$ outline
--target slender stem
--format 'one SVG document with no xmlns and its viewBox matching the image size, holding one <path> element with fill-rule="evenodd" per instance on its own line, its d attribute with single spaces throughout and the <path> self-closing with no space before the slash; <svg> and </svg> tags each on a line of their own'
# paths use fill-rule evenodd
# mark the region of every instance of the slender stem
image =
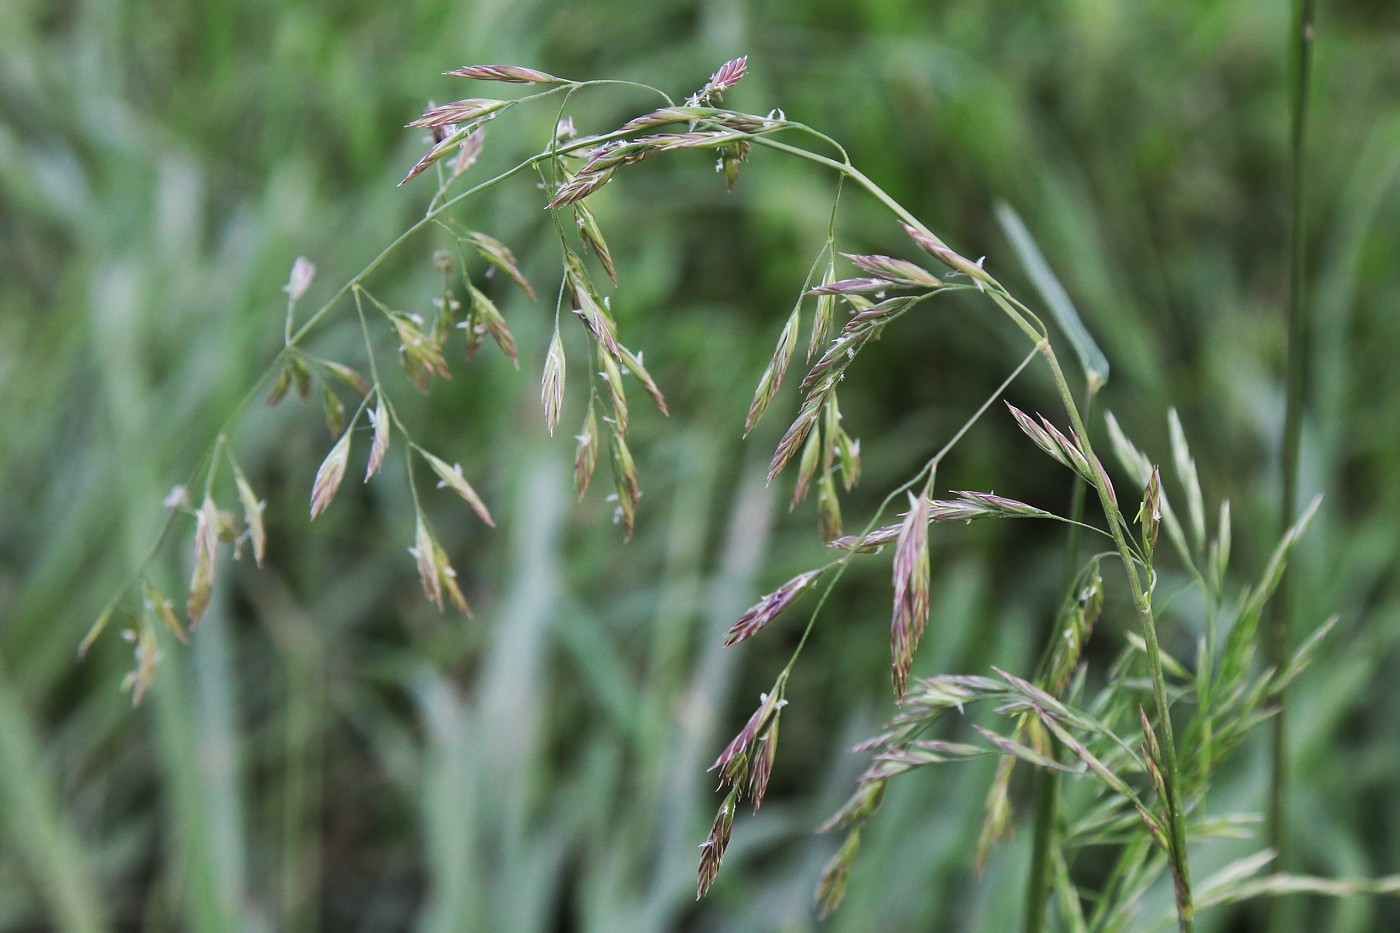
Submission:
<svg viewBox="0 0 1400 933">
<path fill-rule="evenodd" d="M 1024 927 L 1025 933 L 1041 933 L 1045 928 L 1055 866 L 1052 856 L 1058 812 L 1060 771 L 1045 768 L 1037 776 L 1039 784 L 1030 873 L 1027 884 L 1027 907 Z M 1085 484 L 1074 482 L 1069 516 L 1070 524 L 1066 547 L 1066 586 L 1072 588 L 1078 575 L 1078 559 L 1080 532 L 1085 508 Z M 1084 407 L 1086 414 L 1092 419 L 1098 391 L 1102 384 L 1099 380 L 1091 378 L 1086 388 Z M 1052 745 L 1048 753 L 1053 760 L 1058 758 L 1058 746 Z"/>
<path fill-rule="evenodd" d="M 1170 852 L 1176 888 L 1178 923 L 1181 933 L 1190 933 L 1194 928 L 1194 910 L 1191 899 L 1189 866 L 1185 838 L 1185 823 L 1180 791 L 1181 780 L 1159 643 L 1150 593 L 1144 588 L 1131 548 L 1124 533 L 1121 514 L 1105 479 L 1094 482 L 1125 572 L 1144 637 L 1157 721 L 1155 725 L 1162 753 Z M 1096 462 L 1090 439 L 1058 360 L 1048 341 L 1041 341 L 1040 346 L 1086 459 L 1092 464 Z"/>
<path fill-rule="evenodd" d="M 1290 236 L 1285 418 L 1281 457 L 1283 492 L 1281 500 L 1281 524 L 1285 529 L 1293 522 L 1299 502 L 1299 470 L 1303 414 L 1307 388 L 1307 342 L 1310 329 L 1310 315 L 1305 293 L 1304 162 L 1314 13 L 1314 0 L 1294 0 L 1291 51 L 1293 62 L 1291 96 L 1290 183 Z M 1285 805 L 1288 783 L 1286 706 L 1281 694 L 1271 725 L 1271 771 L 1268 825 L 1270 844 L 1277 854 L 1277 867 L 1286 869 L 1287 828 L 1285 821 Z M 1296 589 L 1290 582 L 1285 582 L 1280 606 L 1273 614 L 1265 648 L 1268 662 L 1279 670 L 1285 662 L 1291 641 Z M 1269 899 L 1270 930 L 1276 928 L 1279 899 Z"/>
<path fill-rule="evenodd" d="M 1053 870 L 1052 852 L 1055 827 L 1058 818 L 1059 770 L 1045 769 L 1038 774 L 1038 791 L 1031 866 L 1026 891 L 1027 906 L 1024 930 L 1028 933 L 1041 933 L 1045 928 Z M 1051 746 L 1050 753 L 1052 759 L 1058 759 L 1058 746 Z"/>
</svg>

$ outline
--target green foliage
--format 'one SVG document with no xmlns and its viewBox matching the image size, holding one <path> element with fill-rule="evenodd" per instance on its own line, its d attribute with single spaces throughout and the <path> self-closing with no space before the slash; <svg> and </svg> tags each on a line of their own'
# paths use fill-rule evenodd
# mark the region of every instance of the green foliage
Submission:
<svg viewBox="0 0 1400 933">
<path fill-rule="evenodd" d="M 340 435 L 360 465 L 389 410 L 316 361 L 362 362 L 360 322 L 342 306 L 304 349 L 280 407 L 255 406 L 226 439 L 238 466 L 212 454 L 232 517 L 266 500 L 267 568 L 224 560 L 192 645 L 119 611 L 107 622 L 164 654 L 146 700 L 134 713 L 118 691 L 132 647 L 106 636 L 75 666 L 77 643 L 157 535 L 162 502 L 279 348 L 287 268 L 301 254 L 319 267 L 301 308 L 315 308 L 421 214 L 432 186 L 393 188 L 425 150 L 401 125 L 456 87 L 436 74 L 471 61 L 515 61 L 567 76 L 621 75 L 683 91 L 743 51 L 753 72 L 724 103 L 763 114 L 774 107 L 841 140 L 863 172 L 1026 295 L 991 205 L 1012 203 L 1114 368 L 1105 401 L 1162 468 L 1169 560 L 1155 582 L 1170 685 L 1224 712 L 1177 722 L 1182 748 L 1229 748 L 1267 695 L 1242 633 L 1272 581 L 1238 595 L 1271 564 L 1275 487 L 1267 464 L 1279 436 L 1286 19 L 1275 3 L 1076 3 L 1057 11 L 883 2 L 784 6 L 520 3 L 76 5 L 21 0 L 0 9 L 0 613 L 0 926 L 366 929 L 601 929 L 807 929 L 813 890 L 838 843 L 809 833 L 850 791 L 864 760 L 841 752 L 889 717 L 885 564 L 853 560 L 787 689 L 781 746 L 763 812 L 740 817 L 715 890 L 693 905 L 695 855 L 718 802 L 703 771 L 790 654 L 798 627 L 788 616 L 737 649 L 720 640 L 756 596 L 830 558 L 815 539 L 816 504 L 782 516 L 790 490 L 762 488 L 768 458 L 800 398 L 781 388 L 748 441 L 739 438 L 755 384 L 829 229 L 830 175 L 755 150 L 728 196 L 709 153 L 638 164 L 589 201 L 623 288 L 613 312 L 625 345 L 640 347 L 673 415 L 633 405 L 627 451 L 645 486 L 632 543 L 621 545 L 603 489 L 569 506 L 570 463 L 590 394 L 570 393 L 551 442 L 537 407 L 556 244 L 531 176 L 488 191 L 470 211 L 491 241 L 444 234 L 453 262 L 502 269 L 465 302 L 492 339 L 423 398 L 395 373 L 395 408 L 423 447 L 416 461 L 397 437 L 379 483 L 346 472 L 331 509 L 306 526 L 313 476 Z M 1400 227 L 1400 70 L 1385 13 L 1353 5 L 1320 23 L 1310 218 L 1315 377 L 1303 488 L 1328 496 L 1291 560 L 1303 620 L 1340 616 L 1336 632 L 1290 689 L 1297 865 L 1313 875 L 1373 877 L 1397 870 L 1386 814 L 1400 795 L 1394 529 L 1397 401 L 1390 375 L 1400 277 L 1389 232 Z M 969 880 L 991 765 L 981 760 L 897 780 L 862 836 L 832 928 L 1014 928 L 1030 825 Z M 841 426 L 862 437 L 860 480 L 841 505 L 852 527 L 944 444 L 1022 355 L 972 300 L 939 298 L 863 350 L 841 392 Z M 929 541 L 934 618 L 911 675 L 1032 670 L 1062 595 L 1059 525 L 981 522 L 936 527 Z M 991 487 L 1048 509 L 1066 501 L 1069 475 L 1034 456 L 1010 419 L 989 417 L 938 468 L 949 489 Z M 436 321 L 444 280 L 427 247 L 388 257 L 369 288 L 398 325 Z M 1110 590 L 1075 698 L 1118 733 L 1142 729 L 1134 707 L 1093 700 L 1132 620 L 1122 592 Z M 472 622 L 425 605 L 411 557 L 417 514 L 408 469 L 436 540 L 477 614 Z M 1226 816 L 1261 800 L 1262 749 L 1246 741 L 1211 780 L 1224 808 L 1197 814 L 1199 831 L 1240 828 Z M 485 179 L 535 150 L 553 131 L 549 106 L 503 114 L 471 175 Z M 920 257 L 878 206 L 848 190 L 842 197 L 841 249 Z M 1087 774 L 1066 787 L 1068 839 L 1086 842 L 1136 818 Z M 1227 896 L 1258 840 L 1193 843 L 1201 903 Z M 1300 905 L 1313 927 L 1361 931 L 1395 925 L 1395 901 L 1357 898 Z M 181 594 L 191 578 L 190 523 L 149 566 L 151 593 Z M 576 101 L 580 131 L 603 132 L 653 105 L 643 93 Z M 1146 917 L 1170 911 L 1170 891 L 1134 868 L 1112 883 L 1141 889 Z M 456 463 L 502 526 L 488 530 L 450 480 Z M 564 331 L 575 390 L 593 371 L 577 328 Z M 515 288 L 494 242 L 508 243 L 542 305 Z M 1018 405 L 1047 410 L 1044 376 L 1017 388 Z M 1092 728 L 1084 749 L 1110 767 L 1141 748 L 1100 750 Z M 489 307 L 509 323 L 523 378 L 508 359 Z M 1188 752 L 1185 779 L 1198 787 L 1212 764 Z M 1129 520 L 1140 497 L 1110 464 Z M 1078 883 L 1103 882 L 1113 865 L 1076 867 Z M 1215 514 L 1230 499 L 1233 551 Z M 325 384 L 303 405 L 295 383 Z"/>
</svg>

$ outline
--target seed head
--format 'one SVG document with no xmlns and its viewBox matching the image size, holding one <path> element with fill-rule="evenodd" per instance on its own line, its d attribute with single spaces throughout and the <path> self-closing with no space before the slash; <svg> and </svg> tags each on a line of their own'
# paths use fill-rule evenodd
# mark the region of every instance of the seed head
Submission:
<svg viewBox="0 0 1400 933">
<path fill-rule="evenodd" d="M 532 300 L 536 298 L 536 293 L 521 271 L 513 252 L 498 240 L 478 231 L 473 231 L 468 234 L 468 239 L 482 256 L 494 267 L 506 274 Z"/>
<path fill-rule="evenodd" d="M 909 493 L 910 506 L 898 535 L 892 566 L 894 593 L 891 642 L 893 683 L 896 696 L 903 694 L 915 651 L 924 631 L 929 612 L 930 569 L 928 547 L 929 502 L 926 495 L 915 496 Z"/>
<path fill-rule="evenodd" d="M 576 436 L 577 444 L 574 463 L 574 482 L 578 497 L 582 499 L 586 493 L 596 466 L 598 454 L 598 424 L 592 399 L 590 401 L 580 434 Z"/>
<path fill-rule="evenodd" d="M 265 556 L 266 536 L 263 518 L 266 502 L 258 499 L 244 475 L 235 462 L 235 480 L 247 530 L 247 535 L 252 545 L 255 562 L 261 568 Z"/>
<path fill-rule="evenodd" d="M 552 436 L 558 422 L 562 408 L 566 369 L 566 361 L 559 332 L 556 327 L 547 353 L 541 388 L 541 398 L 545 413 L 547 428 Z"/>
<path fill-rule="evenodd" d="M 720 807 L 705 842 L 701 844 L 702 853 L 698 871 L 697 890 L 697 900 L 705 894 L 716 878 L 731 835 L 732 826 L 738 799 L 738 792 L 736 788 L 729 793 Z"/>
<path fill-rule="evenodd" d="M 610 433 L 610 455 L 617 506 L 615 520 L 623 526 L 624 538 L 630 540 L 635 526 L 635 514 L 641 495 L 635 465 L 630 451 L 622 434 L 614 426 Z"/>
<path fill-rule="evenodd" d="M 390 443 L 390 418 L 382 392 L 377 394 L 376 407 L 368 412 L 373 431 L 373 439 L 365 476 L 366 483 L 379 469 Z"/>
<path fill-rule="evenodd" d="M 339 438 L 318 469 L 313 485 L 311 500 L 310 515 L 313 520 L 328 506 L 335 496 L 343 479 L 348 461 L 352 432 L 347 430 Z"/>
<path fill-rule="evenodd" d="M 460 464 L 449 464 L 425 450 L 418 448 L 419 452 L 428 463 L 439 478 L 439 488 L 448 488 L 459 495 L 488 526 L 494 527 L 495 523 L 481 498 L 465 478 Z"/>
<path fill-rule="evenodd" d="M 468 288 L 472 303 L 472 310 L 475 321 L 489 333 L 518 370 L 519 364 L 516 342 L 502 315 L 495 304 L 482 292 L 469 283 Z"/>
<path fill-rule="evenodd" d="M 733 645 L 758 633 L 780 614 L 821 576 L 827 568 L 823 567 L 794 577 L 750 607 L 726 633 L 724 641 L 725 646 Z"/>
<path fill-rule="evenodd" d="M 748 435 L 775 396 L 781 384 L 793 355 L 801 322 L 800 305 L 794 308 L 778 339 L 772 358 L 761 378 L 754 394 L 745 424 L 744 434 Z"/>
<path fill-rule="evenodd" d="M 422 128 L 429 129 L 442 128 L 481 120 L 513 105 L 511 101 L 469 98 L 438 106 L 429 106 L 419 118 L 405 125 L 409 128 Z M 446 137 L 455 143 L 460 141 L 455 132 Z"/>
<path fill-rule="evenodd" d="M 447 76 L 452 76 L 507 83 L 537 83 L 541 84 L 564 83 L 563 79 L 558 78 L 538 70 L 518 66 L 504 65 L 471 65 L 443 73 Z"/>
<path fill-rule="evenodd" d="M 194 567 L 187 597 L 187 613 L 191 629 L 196 625 L 206 609 L 213 589 L 217 566 L 217 548 L 219 537 L 219 512 L 212 498 L 207 493 L 196 515 L 196 528 L 194 538 Z"/>
<path fill-rule="evenodd" d="M 843 253 L 843 255 L 864 271 L 890 285 L 933 289 L 941 287 L 944 283 L 931 273 L 914 263 L 884 255 L 860 255 Z"/>
<path fill-rule="evenodd" d="M 663 415 L 669 415 L 669 411 L 663 395 L 653 379 L 642 363 L 641 353 L 634 353 L 619 343 L 619 358 L 626 367 L 642 384 L 644 389 L 657 406 Z"/>
<path fill-rule="evenodd" d="M 315 277 L 316 267 L 304 257 L 298 257 L 293 265 L 288 283 L 282 289 L 288 294 L 290 303 L 294 304 L 303 296 Z"/>
</svg>

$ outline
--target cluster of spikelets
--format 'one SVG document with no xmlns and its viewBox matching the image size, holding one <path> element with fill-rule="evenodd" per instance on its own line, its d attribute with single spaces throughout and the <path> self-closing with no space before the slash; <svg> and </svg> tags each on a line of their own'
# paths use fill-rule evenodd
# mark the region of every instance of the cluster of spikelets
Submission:
<svg viewBox="0 0 1400 933">
<path fill-rule="evenodd" d="M 1099 553 L 1081 569 L 1057 618 L 1056 635 L 1036 676 L 911 678 L 912 663 L 931 616 L 930 526 L 995 518 L 1066 519 L 992 492 L 960 491 L 939 500 L 932 493 L 940 452 L 901 489 L 908 507 L 896 523 L 844 536 L 836 478 L 849 490 L 860 478 L 860 444 L 843 426 L 837 391 L 858 354 L 900 317 L 935 296 L 968 290 L 985 292 L 1035 343 L 1063 384 L 1044 326 L 985 271 L 898 209 L 901 228 L 917 249 L 947 269 L 937 274 L 913 261 L 888 255 L 840 253 L 856 273 L 842 279 L 831 239 L 805 282 L 757 387 L 743 427 L 747 435 L 774 401 L 796 354 L 808 306 L 811 318 L 797 415 L 776 445 L 768 479 L 796 460 L 792 508 L 815 488 L 820 531 L 838 557 L 763 595 L 723 636 L 727 646 L 757 635 L 821 581 L 830 589 L 854 557 L 891 551 L 890 669 L 899 710 L 881 733 L 859 747 L 875 756 L 848 804 L 822 828 L 848 834 L 824 873 L 817 896 L 823 915 L 840 903 L 864 825 L 878 808 L 890 779 L 923 766 L 989 754 L 1001 756 L 990 793 L 978 863 L 1010 824 L 1009 784 L 1016 763 L 1090 776 L 1108 801 L 1062 843 L 1090 845 L 1121 837 L 1124 819 L 1136 820 L 1166 857 L 1183 911 L 1191 911 L 1181 798 L 1197 799 L 1211 770 L 1178 775 L 1157 645 L 1135 646 L 1120 664 L 1126 669 L 1140 649 L 1153 668 L 1162 736 L 1115 671 L 1092 715 L 1064 699 L 1083 696 L 1082 653 L 1105 603 Z M 520 100 L 469 98 L 430 107 L 408 126 L 429 131 L 432 145 L 402 181 L 436 170 L 440 187 L 420 228 L 431 221 L 450 242 L 432 258 L 443 280 L 432 321 L 385 306 L 363 284 L 378 259 L 295 330 L 296 306 L 313 282 L 315 267 L 299 258 L 288 283 L 286 335 L 268 402 L 318 389 L 333 443 L 316 473 L 309 500 L 312 520 L 331 506 L 349 470 L 353 438 L 363 418 L 372 432 L 363 480 L 379 472 L 395 433 L 401 436 L 416 514 L 413 554 L 427 598 L 471 615 L 455 568 L 424 514 L 414 475 L 423 466 L 489 526 L 494 519 L 461 468 L 417 445 L 381 381 L 367 309 L 378 312 L 407 377 L 422 393 L 451 375 L 448 343 L 461 330 L 469 360 L 489 337 L 518 368 L 517 343 L 498 306 L 468 272 L 471 255 L 535 300 L 536 293 L 510 249 L 492 236 L 448 220 L 446 191 L 481 155 L 486 124 L 525 101 L 586 85 L 517 66 L 469 66 L 446 73 L 461 78 L 544 87 Z M 585 256 L 616 286 L 616 266 L 588 200 L 624 168 L 669 151 L 709 150 L 731 190 L 751 152 L 782 130 L 801 127 L 776 111 L 763 116 L 719 109 L 721 97 L 745 76 L 746 58 L 724 64 L 681 106 L 667 105 L 600 135 L 579 138 L 568 117 L 560 121 L 548 149 L 520 166 L 541 172 L 556 222 L 562 255 L 560 299 L 540 381 L 545 423 L 552 435 L 564 410 L 568 363 L 559 321 L 569 310 L 588 340 L 588 400 L 575 451 L 574 480 L 580 498 L 587 492 L 605 444 L 612 474 L 616 521 L 630 538 L 642 492 L 627 437 L 630 415 L 624 376 L 634 377 L 664 415 L 667 403 L 641 358 L 621 341 L 616 317 Z M 1209 598 L 1221 604 L 1229 545 L 1229 511 L 1223 507 L 1214 541 L 1207 538 L 1200 486 L 1175 414 L 1171 423 L 1176 472 L 1189 504 L 1185 527 L 1167 501 L 1159 471 L 1109 422 L 1118 457 L 1143 494 L 1137 515 L 1130 523 L 1071 403 L 1072 429 L 1009 408 L 1029 440 L 1100 496 L 1113 540 L 1134 585 L 1138 566 L 1149 578 L 1145 601 L 1150 635 L 1154 554 L 1162 528 Z M 220 435 L 206 467 L 199 506 L 178 486 L 165 503 L 171 516 L 193 516 L 193 567 L 183 618 L 142 568 L 140 606 L 126 632 L 137 654 L 128 684 L 138 702 L 155 674 L 162 625 L 183 642 L 210 603 L 221 544 L 265 559 L 264 507 Z M 1253 632 L 1307 516 L 1285 538 L 1259 585 L 1244 596 L 1224 650 L 1197 659 L 1198 681 L 1181 686 L 1225 698 L 1214 711 L 1205 702 L 1188 726 L 1188 740 L 1209 741 L 1217 758 L 1232 748 L 1306 661 L 1326 626 L 1284 668 L 1251 675 Z M 743 727 L 712 764 L 724 797 L 702 848 L 697 887 L 702 896 L 717 877 L 740 803 L 762 805 L 776 759 L 779 726 L 793 656 Z M 361 322 L 370 374 L 304 352 L 300 339 L 348 293 Z M 988 700 L 1012 723 L 1003 733 L 973 725 L 985 745 L 927 739 L 922 734 L 949 710 Z M 219 468 L 226 459 L 243 517 L 219 506 Z M 122 605 L 125 591 L 114 598 L 82 644 L 84 651 Z M 850 164 L 814 157 L 855 177 Z M 1187 666 L 1172 660 L 1170 669 L 1187 682 Z M 347 412 L 344 391 L 359 401 Z"/>
</svg>

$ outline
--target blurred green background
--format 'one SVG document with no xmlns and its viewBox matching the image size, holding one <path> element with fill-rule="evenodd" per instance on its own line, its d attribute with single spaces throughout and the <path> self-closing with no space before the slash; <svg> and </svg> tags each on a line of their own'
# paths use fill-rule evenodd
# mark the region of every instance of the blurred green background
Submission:
<svg viewBox="0 0 1400 933">
<path fill-rule="evenodd" d="M 315 404 L 256 405 L 231 440 L 255 487 L 268 499 L 269 567 L 224 563 L 214 603 L 188 649 L 169 641 L 155 687 L 136 711 L 118 688 L 132 651 L 112 630 L 78 666 L 74 648 L 102 605 L 135 568 L 162 520 L 161 504 L 280 345 L 286 273 L 299 254 L 320 267 L 309 301 L 325 298 L 424 210 L 430 184 L 394 188 L 421 151 L 420 133 L 399 128 L 430 100 L 481 93 L 438 74 L 467 63 L 520 63 L 575 78 L 628 77 L 686 95 L 723 61 L 747 52 L 751 74 L 725 103 L 763 113 L 775 107 L 842 140 L 859 166 L 956 247 L 1034 298 L 992 216 L 998 199 L 1020 212 L 1115 367 L 1105 400 L 1142 447 L 1165 459 L 1168 407 L 1179 409 L 1213 503 L 1232 500 L 1239 572 L 1255 575 L 1277 536 L 1286 271 L 1288 3 L 1071 0 L 1056 4 L 858 0 L 795 2 L 221 0 L 6 0 L 0 7 L 0 922 L 5 930 L 813 930 L 811 893 L 835 842 L 812 831 L 845 798 L 864 759 L 845 750 L 888 716 L 888 564 L 855 565 L 792 679 L 773 789 L 760 815 L 741 814 L 719 883 L 694 902 L 696 852 L 718 802 L 704 768 L 745 719 L 796 641 L 800 616 L 733 650 L 719 636 L 758 595 L 823 558 L 811 502 L 787 514 L 788 478 L 764 490 L 766 459 L 797 402 L 788 387 L 753 438 L 739 437 L 750 394 L 824 234 L 832 179 L 761 151 L 728 196 L 705 154 L 651 162 L 621 176 L 594 204 L 620 267 L 617 317 L 669 396 L 671 419 L 636 401 L 631 434 L 645 492 L 636 539 L 622 544 L 599 491 L 575 506 L 569 487 L 577 390 L 554 439 L 543 428 L 537 386 L 553 309 L 491 286 L 522 345 L 521 372 L 490 351 L 421 398 L 396 374 L 397 402 L 427 448 L 463 464 L 501 524 L 491 533 L 444 493 L 429 496 L 430 514 L 478 612 L 471 622 L 425 605 L 410 556 L 412 518 L 400 460 L 366 488 L 350 480 L 327 516 L 306 524 L 309 483 L 331 441 Z M 1298 559 L 1301 626 L 1339 612 L 1342 624 L 1297 690 L 1291 722 L 1297 869 L 1362 876 L 1400 872 L 1400 591 L 1396 584 L 1400 401 L 1393 364 L 1400 347 L 1400 5 L 1380 0 L 1321 3 L 1307 177 L 1308 294 L 1316 313 L 1303 489 L 1329 497 Z M 899 782 L 873 827 L 831 930 L 1012 930 L 1018 922 L 1029 829 L 998 851 L 980 879 L 968 869 L 990 764 L 931 770 Z M 842 393 L 847 428 L 864 440 L 865 479 L 844 505 L 852 525 L 947 439 L 1025 351 L 987 305 L 957 300 L 931 306 L 863 356 Z M 915 673 L 1029 669 L 1052 618 L 1062 572 L 1060 531 L 996 522 L 934 535 L 934 618 Z M 990 489 L 1058 509 L 1068 500 L 1067 479 L 994 412 L 944 466 L 940 487 Z M 461 219 L 511 244 L 544 295 L 557 279 L 557 248 L 532 179 L 522 177 L 469 204 Z M 429 314 L 436 281 L 428 237 L 390 260 L 370 286 L 394 306 Z M 839 229 L 845 250 L 911 253 L 891 218 L 848 190 Z M 1312 930 L 1400 929 L 1395 901 L 1298 902 Z M 553 123 L 549 107 L 491 125 L 481 175 L 537 148 Z M 1242 751 L 1218 787 L 1213 810 L 1263 809 L 1263 742 Z M 653 103 L 619 90 L 578 100 L 579 129 L 602 132 Z M 347 306 L 311 342 L 312 351 L 359 365 L 358 333 Z M 189 579 L 188 525 L 182 525 L 153 570 L 169 593 Z M 1047 380 L 1032 372 L 1011 390 L 1020 407 L 1054 409 Z M 1257 845 L 1201 846 L 1200 874 Z M 1202 929 L 1251 929 L 1244 909 L 1206 915 Z M 1100 639 L 1111 654 L 1127 623 L 1107 617 Z M 1165 647 L 1188 654 L 1193 633 L 1170 630 Z"/>
</svg>

